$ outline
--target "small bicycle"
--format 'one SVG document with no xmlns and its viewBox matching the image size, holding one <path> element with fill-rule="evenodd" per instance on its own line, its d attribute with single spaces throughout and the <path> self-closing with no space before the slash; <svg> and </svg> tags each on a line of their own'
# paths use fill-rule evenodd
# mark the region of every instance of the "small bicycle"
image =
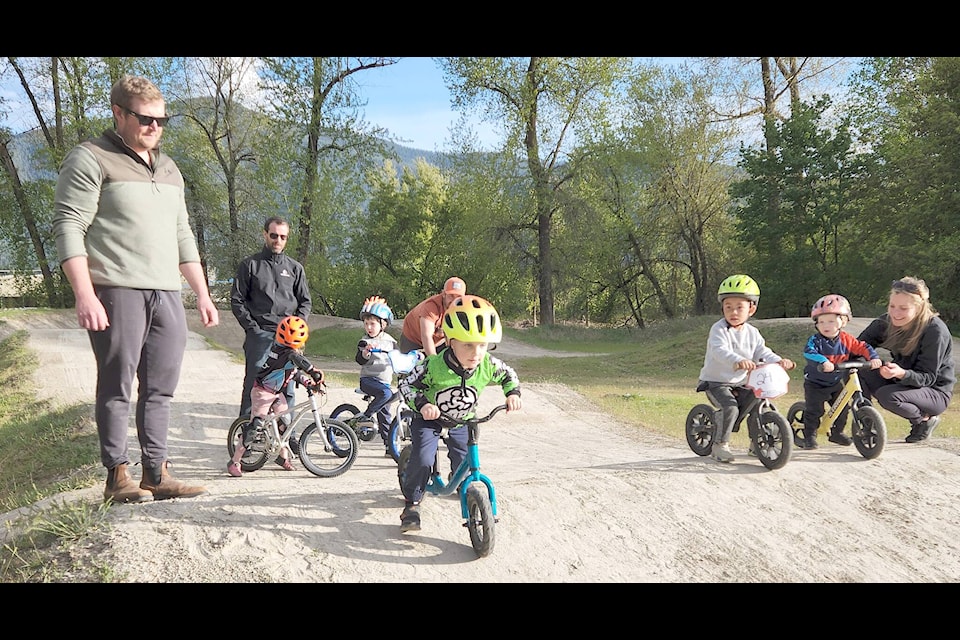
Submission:
<svg viewBox="0 0 960 640">
<path fill-rule="evenodd" d="M 386 445 L 389 453 L 395 462 L 399 460 L 400 451 L 410 440 L 409 424 L 413 413 L 403 402 L 398 390 L 394 390 L 387 404 L 395 404 L 394 412 Z M 350 403 L 344 403 L 337 406 L 331 413 L 331 418 L 340 420 L 355 430 L 359 440 L 366 442 L 370 441 L 378 434 L 378 428 L 374 426 L 359 426 L 361 411 L 357 406 Z M 355 391 L 363 396 L 363 400 L 369 403 L 374 397 L 363 393 L 358 387 Z"/>
<path fill-rule="evenodd" d="M 773 363 L 759 366 L 750 372 L 747 381 L 747 386 L 733 389 L 735 394 L 749 393 L 751 397 L 741 408 L 732 431 L 737 432 L 743 420 L 747 421 L 751 452 L 756 454 L 763 466 L 770 470 L 777 470 L 786 465 L 792 455 L 793 443 L 792 432 L 786 419 L 777 410 L 771 400 L 786 393 L 789 376 L 779 364 Z M 686 418 L 685 432 L 687 442 L 692 451 L 702 457 L 711 453 L 717 427 L 721 419 L 721 410 L 711 404 L 698 404 L 693 407 Z M 699 392 L 707 390 L 704 382 L 695 389 Z"/>
<path fill-rule="evenodd" d="M 486 557 L 493 550 L 495 539 L 495 525 L 498 513 L 495 489 L 491 479 L 480 471 L 479 448 L 479 424 L 488 421 L 499 412 L 507 408 L 506 403 L 495 407 L 484 417 L 474 417 L 462 423 L 468 430 L 468 444 L 466 456 L 458 468 L 449 475 L 445 483 L 440 472 L 440 452 L 439 447 L 426 488 L 427 493 L 442 496 L 458 493 L 464 527 L 468 529 L 472 545 L 478 557 Z M 412 447 L 408 445 L 403 448 L 398 461 L 398 478 L 402 490 L 406 467 L 412 453 Z M 440 437 L 445 440 L 450 429 L 442 428 Z"/>
<path fill-rule="evenodd" d="M 341 421 L 323 416 L 320 412 L 322 404 L 317 398 L 325 398 L 325 392 L 321 386 L 305 386 L 308 398 L 287 411 L 295 416 L 288 423 L 274 411 L 279 398 L 272 405 L 254 442 L 245 452 L 241 460 L 241 469 L 245 472 L 256 471 L 263 467 L 270 455 L 278 455 L 284 446 L 294 451 L 291 437 L 295 432 L 295 427 L 308 415 L 312 416 L 313 422 L 303 430 L 299 438 L 299 458 L 306 469 L 315 475 L 322 477 L 336 477 L 347 471 L 356 460 L 360 444 L 355 432 Z M 232 458 L 236 449 L 243 441 L 243 432 L 251 418 L 244 416 L 235 420 L 228 430 L 227 443 L 228 454 Z"/>
<path fill-rule="evenodd" d="M 858 373 L 860 369 L 871 367 L 869 361 L 850 360 L 836 364 L 836 369 L 844 372 L 844 384 L 840 393 L 823 414 L 819 423 L 818 431 L 822 433 L 830 433 L 838 418 L 849 408 L 852 416 L 852 440 L 859 453 L 866 459 L 876 459 L 882 452 L 886 443 L 887 431 L 883 416 L 864 395 Z M 804 401 L 799 401 L 790 406 L 787 417 L 793 431 L 795 441 L 802 440 Z"/>
<path fill-rule="evenodd" d="M 406 406 L 398 390 L 394 390 L 387 404 L 395 406 L 387 441 L 387 449 L 395 462 L 399 461 L 400 451 L 410 440 L 409 425 L 414 412 Z M 337 406 L 330 414 L 332 418 L 340 420 L 354 429 L 361 441 L 370 441 L 379 433 L 376 426 L 362 426 L 358 424 L 362 412 L 355 404 L 344 403 Z M 399 376 L 409 373 L 423 357 L 423 352 L 415 351 L 405 354 L 396 349 L 389 351 L 371 348 L 371 352 L 386 352 L 395 373 Z M 357 387 L 356 392 L 362 395 L 363 400 L 369 403 L 373 398 Z"/>
</svg>

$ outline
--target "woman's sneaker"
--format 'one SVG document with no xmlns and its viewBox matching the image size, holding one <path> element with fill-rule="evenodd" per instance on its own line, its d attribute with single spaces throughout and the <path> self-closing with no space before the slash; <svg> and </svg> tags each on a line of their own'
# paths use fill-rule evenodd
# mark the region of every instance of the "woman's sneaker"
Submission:
<svg viewBox="0 0 960 640">
<path fill-rule="evenodd" d="M 911 426 L 911 431 L 905 440 L 908 443 L 913 443 L 920 442 L 927 439 L 933 432 L 940 420 L 939 416 L 931 416 L 927 420 Z"/>
</svg>

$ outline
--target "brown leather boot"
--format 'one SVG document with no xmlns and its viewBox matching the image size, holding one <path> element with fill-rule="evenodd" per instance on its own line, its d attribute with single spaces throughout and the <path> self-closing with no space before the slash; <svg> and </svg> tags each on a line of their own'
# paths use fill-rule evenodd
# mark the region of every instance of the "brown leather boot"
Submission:
<svg viewBox="0 0 960 640">
<path fill-rule="evenodd" d="M 138 487 L 135 482 L 128 474 L 128 463 L 122 463 L 109 470 L 104 493 L 104 502 L 111 499 L 116 503 L 137 503 L 153 500 L 153 494 L 149 491 Z"/>
<path fill-rule="evenodd" d="M 174 478 L 167 469 L 170 461 L 164 461 L 159 467 L 144 467 L 143 476 L 140 484 L 140 488 L 151 492 L 154 500 L 161 500 L 180 497 L 195 497 L 206 494 L 207 490 L 201 486 L 190 486 Z"/>
</svg>

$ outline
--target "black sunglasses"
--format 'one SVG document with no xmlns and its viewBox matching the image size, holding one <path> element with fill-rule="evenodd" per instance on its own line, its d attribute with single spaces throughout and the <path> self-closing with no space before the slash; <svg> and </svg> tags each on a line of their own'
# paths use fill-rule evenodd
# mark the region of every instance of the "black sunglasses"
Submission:
<svg viewBox="0 0 960 640">
<path fill-rule="evenodd" d="M 278 238 L 282 240 L 286 240 L 288 236 L 283 234 L 278 234 L 274 232 L 270 232 L 269 237 L 273 240 L 277 240 Z"/>
<path fill-rule="evenodd" d="M 922 295 L 920 287 L 916 284 L 899 280 L 894 280 L 891 284 L 891 289 L 894 290 L 905 291 L 905 292 L 917 295 Z"/>
<path fill-rule="evenodd" d="M 136 117 L 141 126 L 149 126 L 155 121 L 159 127 L 165 127 L 171 116 L 155 117 L 142 115 L 126 107 L 121 107 L 128 113 Z"/>
</svg>

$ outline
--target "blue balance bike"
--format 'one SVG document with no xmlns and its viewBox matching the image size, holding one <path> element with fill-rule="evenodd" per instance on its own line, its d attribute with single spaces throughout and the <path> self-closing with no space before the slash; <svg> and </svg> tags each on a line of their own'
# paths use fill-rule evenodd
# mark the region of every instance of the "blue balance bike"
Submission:
<svg viewBox="0 0 960 640">
<path fill-rule="evenodd" d="M 463 526 L 468 529 L 472 545 L 478 557 L 484 557 L 490 554 L 494 546 L 497 517 L 496 491 L 491 480 L 480 471 L 479 448 L 479 424 L 489 420 L 500 411 L 506 409 L 506 404 L 501 404 L 484 417 L 475 417 L 464 422 L 461 428 L 468 428 L 468 443 L 466 456 L 458 468 L 444 482 L 440 470 L 440 453 L 438 449 L 426 488 L 426 493 L 442 496 L 458 493 L 461 509 L 461 515 L 464 520 Z M 407 445 L 402 449 L 398 462 L 398 477 L 402 488 L 407 464 L 412 453 L 412 445 Z M 442 428 L 440 437 L 445 440 L 450 429 Z"/>
</svg>

